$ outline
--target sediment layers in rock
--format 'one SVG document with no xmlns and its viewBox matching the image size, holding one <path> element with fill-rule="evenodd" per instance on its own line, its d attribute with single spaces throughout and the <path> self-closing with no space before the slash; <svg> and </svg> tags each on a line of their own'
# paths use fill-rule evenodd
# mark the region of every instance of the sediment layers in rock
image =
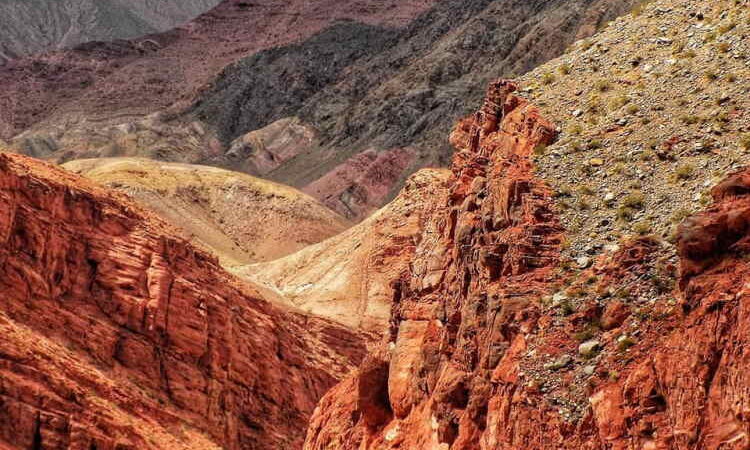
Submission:
<svg viewBox="0 0 750 450">
<path fill-rule="evenodd" d="M 275 308 L 263 299 L 253 286 L 239 282 L 220 268 L 215 258 L 193 247 L 170 226 L 131 203 L 125 196 L 108 192 L 75 175 L 25 157 L 0 154 L 0 332 L 0 448 L 123 449 L 217 448 L 242 449 L 295 448 L 301 445 L 307 420 L 319 397 L 359 359 L 364 351 L 361 336 L 327 321 Z"/>
</svg>

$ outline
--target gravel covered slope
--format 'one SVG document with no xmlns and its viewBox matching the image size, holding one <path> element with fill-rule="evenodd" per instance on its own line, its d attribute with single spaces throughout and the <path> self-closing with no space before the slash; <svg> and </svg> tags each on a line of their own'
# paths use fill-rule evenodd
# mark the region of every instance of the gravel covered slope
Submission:
<svg viewBox="0 0 750 450">
<path fill-rule="evenodd" d="M 653 234 L 670 241 L 677 223 L 709 202 L 708 190 L 730 171 L 750 162 L 750 97 L 750 13 L 747 2 L 728 1 L 662 0 L 646 4 L 635 13 L 616 20 L 600 34 L 576 44 L 569 53 L 535 70 L 522 78 L 525 94 L 561 127 L 560 141 L 546 149 L 539 149 L 536 160 L 540 173 L 558 192 L 558 206 L 570 240 L 569 253 L 575 258 L 597 253 L 608 244 L 616 244 L 624 234 Z"/>
</svg>

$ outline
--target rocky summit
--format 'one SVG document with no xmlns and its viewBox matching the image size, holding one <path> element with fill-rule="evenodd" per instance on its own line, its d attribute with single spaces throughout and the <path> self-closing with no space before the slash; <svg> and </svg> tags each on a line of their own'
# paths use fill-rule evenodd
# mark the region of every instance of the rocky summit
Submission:
<svg viewBox="0 0 750 450">
<path fill-rule="evenodd" d="M 1 4 L 0 51 L 0 435 L 0 450 L 188 450 L 742 450 L 750 448 L 750 304 L 745 297 L 750 266 L 750 3 L 745 0 L 566 0 L 260 1 L 186 2 L 182 10 L 166 2 L 34 2 Z M 28 38 L 27 51 L 8 50 Z"/>
</svg>

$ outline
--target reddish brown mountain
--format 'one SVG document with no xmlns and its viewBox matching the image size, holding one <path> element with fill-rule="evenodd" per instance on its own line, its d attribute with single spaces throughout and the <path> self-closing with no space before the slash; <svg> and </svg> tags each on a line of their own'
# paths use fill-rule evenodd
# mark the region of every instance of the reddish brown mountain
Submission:
<svg viewBox="0 0 750 450">
<path fill-rule="evenodd" d="M 307 422 L 319 397 L 360 359 L 364 351 L 362 336 L 327 321 L 278 308 L 265 301 L 254 287 L 239 282 L 220 268 L 216 259 L 185 242 L 170 226 L 130 202 L 123 195 L 111 193 L 53 166 L 24 157 L 0 154 L 0 351 L 0 449 L 250 449 L 299 448 Z"/>
<path fill-rule="evenodd" d="M 458 125 L 451 138 L 458 151 L 454 157 L 452 185 L 444 212 L 437 214 L 426 228 L 409 275 L 397 285 L 390 337 L 380 350 L 370 355 L 360 369 L 325 396 L 312 420 L 306 442 L 306 449 L 621 449 L 745 449 L 750 445 L 750 420 L 747 416 L 748 304 L 746 296 L 747 253 L 750 249 L 750 170 L 739 172 L 713 190 L 714 206 L 683 223 L 678 234 L 681 281 L 674 291 L 668 282 L 675 268 L 656 239 L 645 237 L 625 242 L 604 254 L 588 269 L 589 261 L 577 261 L 577 271 L 558 257 L 564 235 L 553 212 L 551 191 L 533 175 L 532 154 L 555 137 L 554 126 L 540 117 L 536 109 L 509 92 L 514 86 L 503 82 L 492 85 L 482 110 Z"/>
</svg>

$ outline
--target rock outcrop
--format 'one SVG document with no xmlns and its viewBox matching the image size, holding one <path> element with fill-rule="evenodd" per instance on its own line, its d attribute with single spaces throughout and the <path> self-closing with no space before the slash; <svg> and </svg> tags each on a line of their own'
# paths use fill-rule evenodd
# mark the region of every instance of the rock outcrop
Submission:
<svg viewBox="0 0 750 450">
<path fill-rule="evenodd" d="M 216 259 L 188 244 L 171 226 L 130 202 L 124 195 L 106 191 L 80 177 L 26 157 L 0 154 L 0 361 L 0 447 L 42 449 L 248 449 L 299 448 L 303 442 L 305 425 L 319 397 L 361 359 L 364 352 L 362 336 L 334 323 L 277 308 L 267 303 L 253 286 L 239 282 L 220 268 Z"/>
<path fill-rule="evenodd" d="M 396 284 L 389 349 L 370 357 L 357 373 L 326 395 L 312 421 L 306 445 L 308 449 L 339 448 L 476 448 L 483 432 L 496 420 L 489 402 L 496 402 L 492 383 L 512 384 L 513 374 L 500 371 L 523 346 L 523 335 L 532 329 L 538 316 L 533 310 L 534 300 L 548 289 L 563 234 L 551 210 L 551 192 L 533 177 L 530 155 L 539 146 L 551 143 L 555 136 L 554 126 L 540 118 L 535 109 L 510 93 L 516 88 L 511 82 L 494 82 L 481 111 L 460 123 L 450 138 L 457 149 L 452 168 L 453 175 L 446 204 L 428 223 L 411 266 L 411 272 Z"/>
<path fill-rule="evenodd" d="M 575 271 L 559 256 L 565 236 L 553 213 L 550 192 L 534 175 L 530 154 L 554 139 L 555 129 L 527 102 L 509 93 L 513 85 L 502 82 L 493 84 L 482 111 L 459 124 L 451 138 L 457 149 L 447 207 L 428 222 L 408 275 L 396 286 L 391 331 L 383 346 L 370 354 L 359 368 L 324 397 L 310 422 L 305 449 L 604 449 L 692 450 L 745 449 L 750 445 L 750 420 L 747 416 L 748 313 L 746 282 L 750 236 L 750 169 L 735 174 L 713 190 L 714 206 L 682 223 L 677 239 L 681 266 L 678 284 L 669 285 L 677 269 L 663 254 L 661 242 L 649 236 L 623 242 L 592 262 L 580 260 Z"/>
</svg>

